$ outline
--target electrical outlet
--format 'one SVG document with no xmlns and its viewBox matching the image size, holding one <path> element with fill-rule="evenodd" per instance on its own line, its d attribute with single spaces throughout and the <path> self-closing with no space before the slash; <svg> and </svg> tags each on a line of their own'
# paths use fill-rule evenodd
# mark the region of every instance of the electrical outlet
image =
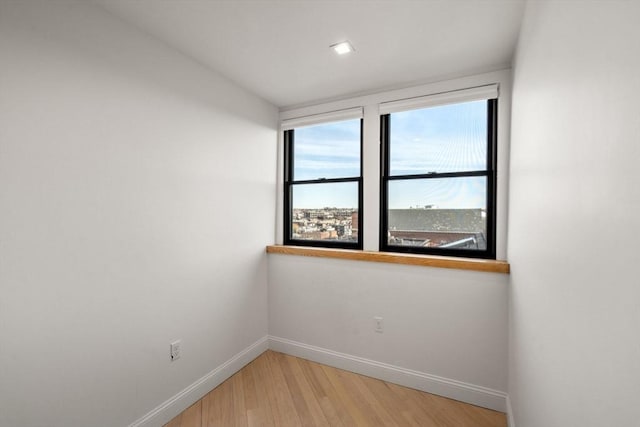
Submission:
<svg viewBox="0 0 640 427">
<path fill-rule="evenodd" d="M 374 328 L 375 332 L 382 333 L 384 330 L 383 318 L 378 316 L 374 317 Z"/>
<path fill-rule="evenodd" d="M 170 357 L 171 361 L 174 361 L 180 358 L 181 354 L 181 340 L 177 340 L 171 343 L 170 344 Z"/>
</svg>

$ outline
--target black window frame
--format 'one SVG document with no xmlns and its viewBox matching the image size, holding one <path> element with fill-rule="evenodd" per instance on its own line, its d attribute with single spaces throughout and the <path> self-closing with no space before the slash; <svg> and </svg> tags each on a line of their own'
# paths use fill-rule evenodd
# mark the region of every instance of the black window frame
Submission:
<svg viewBox="0 0 640 427">
<path fill-rule="evenodd" d="M 295 128 L 284 131 L 284 231 L 283 244 L 289 246 L 304 246 L 326 248 L 363 250 L 363 150 L 363 118 L 360 118 L 360 165 L 358 177 L 335 178 L 322 178 L 307 180 L 294 181 L 294 160 L 295 138 Z M 318 240 L 296 239 L 292 238 L 292 219 L 293 205 L 292 194 L 294 185 L 341 183 L 343 182 L 357 182 L 358 186 L 358 234 L 356 242 L 327 240 Z M 318 123 L 319 126 L 324 123 Z"/>
<path fill-rule="evenodd" d="M 496 219 L 497 197 L 497 139 L 498 99 L 487 99 L 487 165 L 485 170 L 458 172 L 435 173 L 404 175 L 390 175 L 390 114 L 380 115 L 380 159 L 381 163 L 380 200 L 380 232 L 379 251 L 433 255 L 474 258 L 496 259 Z M 484 250 L 452 248 L 424 247 L 388 245 L 388 190 L 390 181 L 401 180 L 471 177 L 487 177 L 487 234 L 486 238 L 487 248 Z"/>
</svg>

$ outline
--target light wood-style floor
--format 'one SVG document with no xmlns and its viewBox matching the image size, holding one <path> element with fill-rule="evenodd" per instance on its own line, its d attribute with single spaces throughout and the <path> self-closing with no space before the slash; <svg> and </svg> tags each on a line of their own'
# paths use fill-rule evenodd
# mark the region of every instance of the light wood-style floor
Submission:
<svg viewBox="0 0 640 427">
<path fill-rule="evenodd" d="M 168 423 L 165 427 L 241 427 L 267 426 L 280 427 L 311 426 L 359 426 L 392 427 L 412 426 L 427 427 L 506 427 L 506 416 L 501 413 L 396 385 L 272 351 L 267 351 L 182 413 Z"/>
</svg>

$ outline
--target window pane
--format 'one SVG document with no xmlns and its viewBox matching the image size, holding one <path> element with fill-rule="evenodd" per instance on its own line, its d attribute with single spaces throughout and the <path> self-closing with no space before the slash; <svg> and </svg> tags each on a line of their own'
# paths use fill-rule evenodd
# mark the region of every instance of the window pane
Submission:
<svg viewBox="0 0 640 427">
<path fill-rule="evenodd" d="M 487 170 L 487 101 L 475 101 L 390 114 L 390 175 L 400 175 Z"/>
<path fill-rule="evenodd" d="M 297 181 L 302 180 L 356 177 L 360 176 L 360 119 L 336 122 L 300 128 L 296 128 L 294 132 L 294 160 L 293 179 Z"/>
<path fill-rule="evenodd" d="M 389 203 L 388 218 L 388 244 L 396 246 L 412 246 L 486 250 L 487 216 L 486 194 L 487 184 L 487 177 L 458 177 L 454 178 L 402 180 L 389 181 L 388 196 Z"/>
<path fill-rule="evenodd" d="M 301 184 L 292 186 L 292 204 L 293 208 L 291 218 L 291 238 L 301 240 L 313 240 L 357 242 L 358 230 L 358 182 L 346 182 L 343 183 Z"/>
</svg>

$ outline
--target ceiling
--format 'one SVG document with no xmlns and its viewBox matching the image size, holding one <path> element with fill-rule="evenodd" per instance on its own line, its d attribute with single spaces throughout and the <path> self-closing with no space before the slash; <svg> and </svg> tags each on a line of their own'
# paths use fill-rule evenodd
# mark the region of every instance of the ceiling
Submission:
<svg viewBox="0 0 640 427">
<path fill-rule="evenodd" d="M 525 0 L 213 0 L 98 0 L 107 10 L 162 40 L 173 47 L 279 107 L 284 108 L 354 95 L 499 69 L 510 66 L 518 36 Z M 328 46 L 347 39 L 352 42 L 357 51 L 343 56 L 336 55 Z"/>
</svg>

